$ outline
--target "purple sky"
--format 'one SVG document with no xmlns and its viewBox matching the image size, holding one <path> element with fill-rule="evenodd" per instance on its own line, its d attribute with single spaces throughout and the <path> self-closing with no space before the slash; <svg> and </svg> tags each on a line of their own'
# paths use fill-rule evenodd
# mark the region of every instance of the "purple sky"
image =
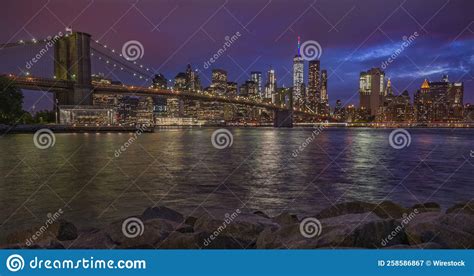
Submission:
<svg viewBox="0 0 474 276">
<path fill-rule="evenodd" d="M 208 85 L 211 68 L 221 68 L 229 71 L 229 81 L 245 82 L 251 70 L 266 72 L 271 65 L 276 71 L 278 86 L 291 86 L 292 59 L 296 52 L 297 35 L 302 41 L 315 40 L 322 46 L 321 66 L 329 71 L 329 97 L 332 105 L 336 99 L 342 99 L 344 103 L 358 104 L 358 81 L 359 73 L 372 67 L 378 67 L 402 45 L 403 37 L 412 35 L 416 32 L 420 35 L 385 68 L 386 75 L 391 78 L 396 94 L 407 88 L 412 96 L 425 77 L 436 82 L 444 74 L 448 74 L 451 81 L 463 81 L 465 86 L 465 102 L 474 102 L 474 19 L 472 15 L 474 2 L 470 0 L 429 0 L 423 1 L 381 0 L 321 0 L 317 1 L 281 0 L 200 1 L 196 0 L 178 1 L 165 0 L 159 1 L 144 0 L 140 1 L 110 0 L 81 1 L 53 0 L 7 0 L 2 3 L 0 38 L 1 43 L 23 39 L 41 38 L 56 34 L 70 24 L 76 30 L 90 33 L 96 39 L 119 52 L 123 44 L 130 40 L 138 40 L 144 46 L 144 56 L 139 62 L 171 79 L 189 63 L 200 71 L 200 76 L 204 85 Z M 0 72 L 18 72 L 35 52 L 20 54 L 16 49 L 0 50 L 0 55 L 4 62 L 0 63 Z M 226 36 L 231 36 L 240 31 L 241 37 L 207 70 L 203 64 L 223 46 Z M 38 101 L 36 108 L 47 106 L 51 98 L 39 92 L 33 95 L 29 93 L 26 99 L 25 108 L 29 108 Z M 101 72 L 127 83 L 133 83 L 129 77 L 108 69 L 94 60 L 93 68 L 95 73 Z M 33 75 L 52 75 L 52 66 L 37 66 L 31 70 Z M 307 81 L 307 61 L 305 67 L 305 81 Z"/>
</svg>

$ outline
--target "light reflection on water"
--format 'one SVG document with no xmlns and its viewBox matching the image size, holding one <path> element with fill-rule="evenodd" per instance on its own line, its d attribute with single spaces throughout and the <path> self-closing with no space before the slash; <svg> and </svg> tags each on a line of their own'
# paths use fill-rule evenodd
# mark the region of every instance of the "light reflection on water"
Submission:
<svg viewBox="0 0 474 276">
<path fill-rule="evenodd" d="M 220 150 L 213 148 L 210 138 L 215 129 L 206 128 L 172 130 L 159 130 L 151 134 L 143 134 L 116 159 L 113 153 L 130 138 L 130 134 L 56 134 L 55 148 L 40 150 L 35 148 L 30 134 L 4 136 L 0 140 L 0 169 L 2 177 L 0 184 L 0 224 L 0 237 L 12 230 L 42 223 L 47 214 L 61 208 L 65 211 L 64 217 L 82 228 L 99 226 L 122 217 L 141 213 L 145 208 L 154 204 L 165 205 L 185 213 L 210 211 L 219 214 L 244 207 L 266 212 L 273 215 L 285 210 L 303 214 L 312 214 L 332 204 L 349 200 L 376 201 L 388 199 L 407 206 L 428 200 L 438 202 L 445 208 L 456 202 L 472 200 L 474 193 L 472 185 L 473 169 L 469 153 L 474 147 L 472 140 L 474 130 L 424 129 L 409 129 L 413 140 L 408 148 L 397 150 L 390 147 L 388 139 L 391 130 L 371 129 L 325 129 L 295 157 L 291 154 L 310 136 L 313 129 L 247 129 L 239 128 L 231 129 L 234 140 L 231 148 Z"/>
</svg>

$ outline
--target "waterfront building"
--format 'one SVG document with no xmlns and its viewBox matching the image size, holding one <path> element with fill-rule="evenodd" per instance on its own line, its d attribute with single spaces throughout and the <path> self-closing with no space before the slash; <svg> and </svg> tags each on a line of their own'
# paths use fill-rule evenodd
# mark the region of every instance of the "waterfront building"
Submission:
<svg viewBox="0 0 474 276">
<path fill-rule="evenodd" d="M 391 93 L 385 96 L 383 104 L 379 108 L 379 112 L 377 115 L 377 121 L 382 122 L 412 122 L 414 118 L 413 108 L 409 94 L 406 89 L 402 94 L 398 95 Z M 387 86 L 391 85 L 389 81 Z"/>
<path fill-rule="evenodd" d="M 463 110 L 464 106 L 463 101 L 464 86 L 462 82 L 449 82 L 448 76 L 443 76 L 442 81 L 433 82 L 429 82 L 426 78 L 420 87 L 422 88 L 416 92 L 414 101 L 416 120 L 421 122 L 442 122 L 463 121 Z"/>
<path fill-rule="evenodd" d="M 360 101 L 360 108 L 368 111 L 371 116 L 375 116 L 377 113 L 379 108 L 383 102 L 385 93 L 384 86 L 384 81 L 385 73 L 381 69 L 377 68 L 373 68 L 365 72 L 360 73 L 359 87 Z"/>
</svg>

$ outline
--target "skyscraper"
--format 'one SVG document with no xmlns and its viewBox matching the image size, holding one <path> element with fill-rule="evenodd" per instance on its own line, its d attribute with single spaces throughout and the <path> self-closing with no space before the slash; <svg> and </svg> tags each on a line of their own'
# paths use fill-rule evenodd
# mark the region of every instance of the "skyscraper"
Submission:
<svg viewBox="0 0 474 276">
<path fill-rule="evenodd" d="M 265 94 L 264 98 L 268 99 L 272 99 L 274 94 L 276 93 L 276 82 L 275 71 L 272 69 L 270 69 L 267 73 L 267 78 L 265 88 Z"/>
<path fill-rule="evenodd" d="M 304 68 L 304 64 L 302 56 L 300 54 L 300 37 L 298 37 L 297 52 L 293 60 L 293 101 L 296 106 L 300 106 L 304 103 L 304 99 L 305 97 L 303 94 L 302 87 L 304 80 L 303 81 Z"/>
<path fill-rule="evenodd" d="M 327 81 L 327 70 L 322 70 L 321 73 L 321 101 L 327 103 L 328 101 L 328 93 L 327 88 L 328 90 Z"/>
<path fill-rule="evenodd" d="M 318 108 L 319 106 L 321 95 L 320 90 L 321 92 L 320 75 L 320 61 L 318 60 L 311 60 L 310 62 L 309 60 L 308 82 L 308 106 L 312 111 L 319 112 Z"/>
<path fill-rule="evenodd" d="M 260 97 L 264 97 L 262 89 L 262 73 L 258 71 L 252 71 L 250 80 L 256 83 L 258 92 L 258 94 Z"/>
<path fill-rule="evenodd" d="M 370 111 L 370 115 L 375 116 L 377 113 L 378 109 L 383 101 L 384 94 L 384 79 L 385 73 L 379 68 L 373 68 L 365 72 L 361 72 L 360 75 L 359 93 L 360 95 L 360 108 Z"/>
<path fill-rule="evenodd" d="M 227 73 L 225 70 L 217 69 L 213 69 L 212 72 L 212 80 L 211 87 L 213 92 L 220 94 L 225 94 L 225 93 L 227 89 Z"/>
<path fill-rule="evenodd" d="M 328 93 L 327 78 L 328 78 L 327 74 L 327 70 L 322 70 L 321 73 L 321 84 L 320 95 L 321 107 L 321 111 L 324 115 L 325 114 L 329 115 L 330 111 L 329 108 L 328 97 Z"/>
</svg>

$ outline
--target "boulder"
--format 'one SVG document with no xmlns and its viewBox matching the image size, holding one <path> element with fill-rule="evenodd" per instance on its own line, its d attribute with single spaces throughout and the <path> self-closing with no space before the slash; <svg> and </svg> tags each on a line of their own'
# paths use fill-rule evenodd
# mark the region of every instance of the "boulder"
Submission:
<svg viewBox="0 0 474 276">
<path fill-rule="evenodd" d="M 145 210 L 142 215 L 141 218 L 145 221 L 153 219 L 163 219 L 180 223 L 184 221 L 184 216 L 180 213 L 176 211 L 166 207 L 162 206 L 157 206 L 159 207 L 150 207 Z"/>
<path fill-rule="evenodd" d="M 466 213 L 472 215 L 474 215 L 474 202 L 471 201 L 467 203 L 459 203 L 447 209 L 446 212 L 447 214 L 454 213 Z"/>
<path fill-rule="evenodd" d="M 437 212 L 441 211 L 441 208 L 439 204 L 435 202 L 425 202 L 427 203 L 417 204 L 413 205 L 410 209 L 412 210 L 416 210 L 419 212 Z"/>
<path fill-rule="evenodd" d="M 403 244 L 408 244 L 408 239 L 404 228 L 399 221 L 392 219 L 387 219 L 385 220 L 371 221 L 356 228 L 352 234 L 346 238 L 344 244 L 348 246 L 366 248 L 380 248 L 388 246 L 388 247 Z"/>
<path fill-rule="evenodd" d="M 156 244 L 163 240 L 174 230 L 176 226 L 170 221 L 162 219 L 151 219 L 143 222 L 143 228 L 136 229 L 138 232 L 127 232 L 127 230 L 123 230 L 123 221 L 120 221 L 113 223 L 105 228 L 106 235 L 116 244 L 118 248 L 154 248 Z M 135 233 L 141 233 L 141 235 L 134 236 Z M 143 231 L 143 233 L 139 232 Z"/>
<path fill-rule="evenodd" d="M 435 212 L 429 213 L 421 213 L 411 222 L 406 227 L 406 232 L 411 245 L 418 245 L 426 243 L 436 243 L 442 248 L 463 248 L 474 248 L 474 235 L 473 231 L 474 221 L 474 216 L 462 213 L 455 213 L 443 214 Z"/>
<path fill-rule="evenodd" d="M 299 221 L 298 218 L 296 215 L 288 213 L 289 212 L 285 212 L 273 218 L 272 220 L 276 223 L 283 226 L 284 225 L 289 225 L 300 222 Z"/>
<path fill-rule="evenodd" d="M 39 227 L 15 232 L 7 236 L 7 243 L 11 244 L 22 243 L 28 247 L 32 247 L 35 243 L 44 242 L 49 242 L 53 240 L 57 240 L 62 241 L 72 240 L 76 239 L 78 235 L 76 226 L 65 220 L 61 219 L 48 226 L 42 225 Z"/>
<path fill-rule="evenodd" d="M 340 203 L 322 210 L 315 217 L 323 219 L 324 218 L 335 217 L 348 214 L 354 214 L 372 212 L 381 218 L 392 218 L 396 219 L 401 218 L 403 214 L 407 212 L 407 209 L 400 206 L 390 201 L 382 201 L 381 203 L 377 204 L 358 201 L 354 201 L 352 202 Z"/>
<path fill-rule="evenodd" d="M 205 215 L 200 217 L 199 217 L 194 226 L 194 232 L 204 232 L 211 233 L 215 236 L 226 235 L 234 238 L 234 239 L 243 241 L 245 247 L 246 246 L 251 243 L 255 243 L 256 240 L 259 234 L 265 228 L 264 224 L 254 221 L 252 222 L 242 219 L 243 218 L 231 220 L 227 217 L 226 219 L 221 220 Z"/>
<path fill-rule="evenodd" d="M 113 249 L 117 246 L 114 242 L 106 232 L 102 230 L 94 229 L 96 230 L 91 230 L 86 232 L 82 232 L 77 239 L 72 242 L 68 247 L 78 249 Z"/>
</svg>

